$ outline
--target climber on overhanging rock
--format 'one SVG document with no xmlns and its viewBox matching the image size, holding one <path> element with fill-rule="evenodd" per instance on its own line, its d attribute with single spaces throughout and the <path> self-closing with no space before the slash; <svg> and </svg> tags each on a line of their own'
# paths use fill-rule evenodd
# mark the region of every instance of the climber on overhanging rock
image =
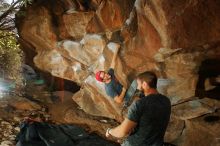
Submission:
<svg viewBox="0 0 220 146">
<path fill-rule="evenodd" d="M 108 71 L 109 72 L 102 71 L 98 71 L 96 74 L 96 79 L 101 82 L 105 83 L 105 87 L 106 93 L 107 95 L 114 99 L 115 102 L 121 104 L 124 102 L 124 106 L 128 106 L 130 99 L 133 97 L 137 87 L 137 83 L 136 80 L 134 80 L 128 89 L 127 91 L 126 88 L 122 86 L 123 85 L 119 82 L 114 73 L 114 70 L 116 62 L 117 55 L 120 47 L 120 45 L 115 43 L 114 45 L 116 45 L 113 57 L 110 68 Z"/>
<path fill-rule="evenodd" d="M 137 79 L 138 89 L 144 92 L 144 96 L 133 102 L 131 106 L 129 107 L 127 116 L 122 123 L 118 126 L 114 128 L 108 128 L 106 131 L 106 137 L 121 138 L 125 138 L 121 146 L 164 146 L 164 136 L 169 122 L 171 111 L 171 103 L 168 97 L 167 97 L 157 92 L 157 76 L 152 72 L 148 71 L 138 75 Z"/>
</svg>

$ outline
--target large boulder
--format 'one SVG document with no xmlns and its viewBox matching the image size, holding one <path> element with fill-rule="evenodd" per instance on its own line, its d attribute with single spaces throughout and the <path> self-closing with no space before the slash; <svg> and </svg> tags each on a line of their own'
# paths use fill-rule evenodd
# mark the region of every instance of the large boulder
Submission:
<svg viewBox="0 0 220 146">
<path fill-rule="evenodd" d="M 220 134 L 218 129 L 219 129 L 220 124 L 219 123 L 220 118 L 219 116 L 219 112 L 211 114 L 210 114 L 186 121 L 185 129 L 184 130 L 181 137 L 176 142 L 177 145 L 180 146 L 190 146 L 188 145 L 197 146 L 197 145 L 204 146 L 218 146 L 220 143 L 219 138 Z"/>
<path fill-rule="evenodd" d="M 105 136 L 105 132 L 107 128 L 116 126 L 118 123 L 111 119 L 106 118 L 98 116 L 92 116 L 83 111 L 81 107 L 79 106 L 74 102 L 72 102 L 72 99 L 73 93 L 65 91 L 59 91 L 52 93 L 60 98 L 64 98 L 62 102 L 58 102 L 49 105 L 49 113 L 51 114 L 52 118 L 55 122 L 62 123 L 68 123 L 72 124 L 73 123 L 78 125 L 82 125 L 85 128 L 90 132 L 96 132 L 102 136 L 104 137 Z M 86 103 L 85 101 L 85 103 L 91 104 L 89 100 L 88 102 L 89 96 Z M 79 93 L 80 92 L 76 93 L 79 94 Z M 99 104 L 101 103 L 96 103 Z"/>
<path fill-rule="evenodd" d="M 78 103 L 80 107 L 82 107 L 84 111 L 93 115 L 107 117 L 107 116 L 113 119 L 121 119 L 121 106 L 116 104 L 112 99 L 107 96 L 105 92 L 104 85 L 99 83 L 95 80 L 93 76 L 89 76 L 85 81 L 85 84 L 83 88 L 73 96 L 73 100 L 77 103 Z M 108 113 L 108 115 L 105 114 Z"/>
<path fill-rule="evenodd" d="M 86 112 L 93 115 L 108 117 L 120 120 L 120 108 L 115 104 L 113 100 L 106 95 L 102 84 L 95 81 L 94 74 L 97 70 L 106 70 L 109 68 L 115 47 L 114 42 L 121 45 L 117 61 L 116 70 L 116 75 L 125 87 L 133 78 L 136 74 L 148 70 L 154 70 L 159 77 L 173 81 L 163 91 L 171 100 L 174 105 L 188 100 L 194 96 L 198 80 L 198 72 L 201 62 L 208 58 L 219 58 L 220 54 L 219 48 L 220 34 L 220 1 L 214 0 L 205 1 L 191 0 L 172 1 L 166 0 L 133 0 L 129 1 L 123 0 L 115 0 L 109 1 L 105 0 L 95 1 L 91 0 L 86 3 L 80 1 L 77 5 L 69 0 L 62 1 L 54 0 L 43 1 L 39 0 L 18 12 L 16 19 L 20 38 L 32 46 L 37 53 L 34 59 L 36 66 L 43 70 L 51 73 L 52 75 L 70 80 L 79 84 L 82 88 L 73 98 L 82 108 Z M 23 13 L 25 15 L 18 15 Z"/>
</svg>

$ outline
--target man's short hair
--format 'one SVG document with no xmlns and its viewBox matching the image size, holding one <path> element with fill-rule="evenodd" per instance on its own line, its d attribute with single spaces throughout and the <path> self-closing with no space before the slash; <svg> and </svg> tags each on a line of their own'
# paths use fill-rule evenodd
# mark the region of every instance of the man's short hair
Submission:
<svg viewBox="0 0 220 146">
<path fill-rule="evenodd" d="M 139 78 L 142 82 L 146 81 L 144 82 L 148 83 L 149 87 L 152 88 L 156 89 L 157 87 L 157 77 L 155 73 L 151 71 L 147 71 L 145 72 L 144 72 L 138 75 L 137 78 L 138 80 Z"/>
</svg>

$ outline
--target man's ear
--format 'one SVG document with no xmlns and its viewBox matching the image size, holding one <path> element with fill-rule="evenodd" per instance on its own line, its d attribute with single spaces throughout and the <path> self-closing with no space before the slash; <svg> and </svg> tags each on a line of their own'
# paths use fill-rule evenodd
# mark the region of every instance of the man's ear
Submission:
<svg viewBox="0 0 220 146">
<path fill-rule="evenodd" d="M 149 89 L 149 86 L 147 82 L 145 81 L 143 81 L 143 85 L 145 89 Z"/>
</svg>

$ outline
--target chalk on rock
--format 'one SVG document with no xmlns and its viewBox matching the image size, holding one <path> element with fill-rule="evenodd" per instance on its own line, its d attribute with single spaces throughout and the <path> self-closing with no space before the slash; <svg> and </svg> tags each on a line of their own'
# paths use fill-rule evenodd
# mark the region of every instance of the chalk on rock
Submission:
<svg viewBox="0 0 220 146">
<path fill-rule="evenodd" d="M 117 43 L 109 42 L 111 43 L 108 43 L 107 47 L 113 52 L 117 51 L 115 50 L 121 46 Z"/>
<path fill-rule="evenodd" d="M 104 63 L 105 62 L 105 58 L 104 55 L 100 55 L 99 60 L 100 63 Z"/>
<path fill-rule="evenodd" d="M 79 63 L 74 63 L 76 64 L 72 66 L 72 69 L 76 72 L 82 70 L 81 68 L 81 64 Z"/>
</svg>

